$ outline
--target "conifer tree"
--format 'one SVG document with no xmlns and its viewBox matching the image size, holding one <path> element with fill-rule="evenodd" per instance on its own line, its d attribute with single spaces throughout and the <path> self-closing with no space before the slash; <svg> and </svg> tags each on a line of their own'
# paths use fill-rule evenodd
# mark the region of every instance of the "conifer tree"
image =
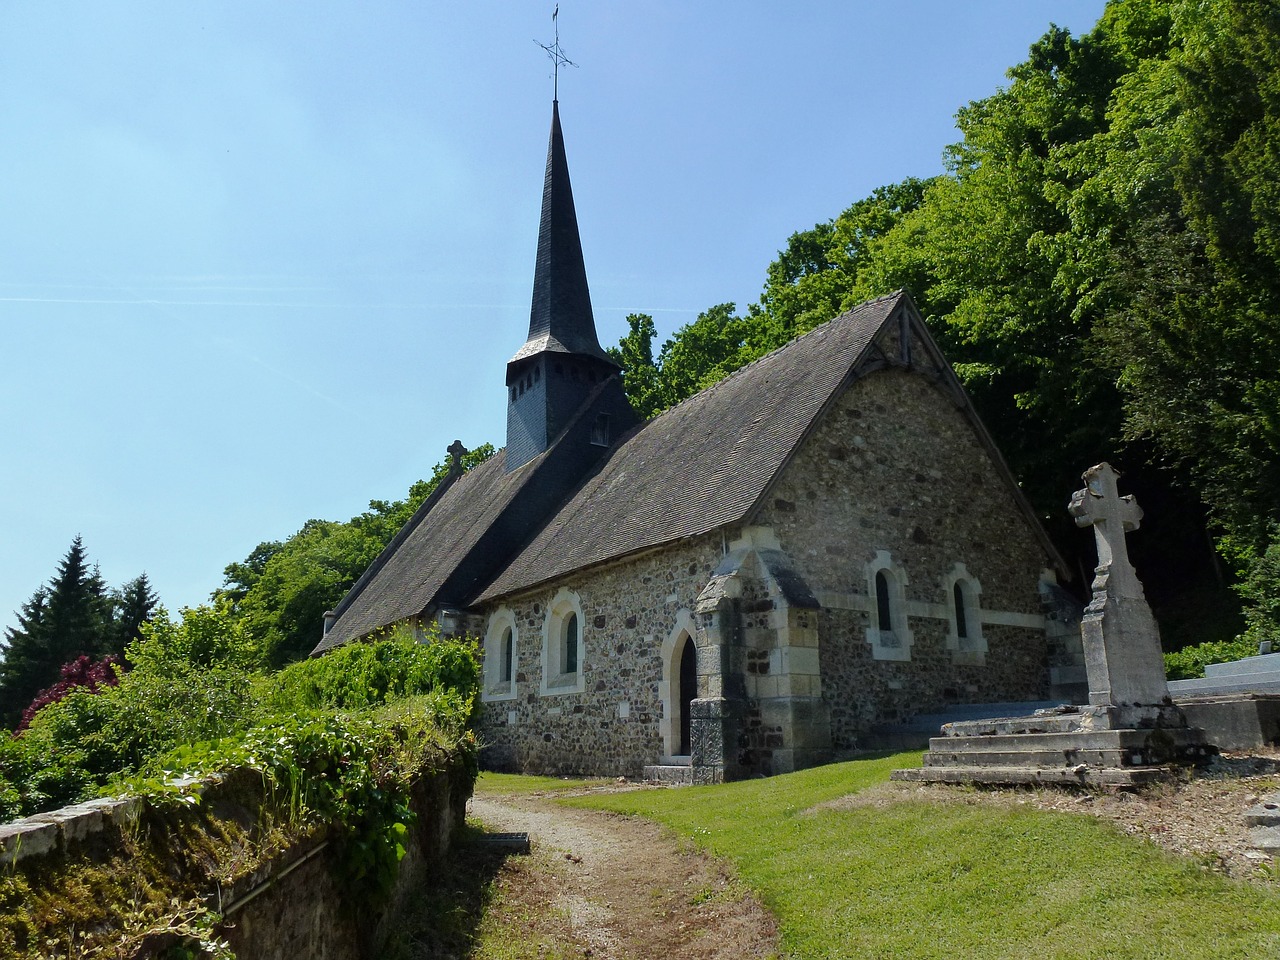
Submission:
<svg viewBox="0 0 1280 960">
<path fill-rule="evenodd" d="M 110 620 L 110 609 L 105 586 L 96 567 L 90 570 L 80 536 L 76 536 L 49 587 L 49 595 L 44 620 L 47 629 L 46 640 L 54 668 L 53 682 L 61 665 L 81 655 L 96 655 L 101 648 L 105 625 Z"/>
<path fill-rule="evenodd" d="M 10 728 L 16 724 L 25 706 L 41 687 L 40 679 L 46 672 L 45 653 L 47 647 L 44 622 L 49 591 L 42 584 L 16 614 L 18 625 L 6 628 L 2 646 L 3 658 L 0 662 L 0 723 Z"/>
<path fill-rule="evenodd" d="M 106 632 L 107 648 L 101 652 L 123 655 L 126 647 L 141 636 L 140 627 L 151 620 L 159 602 L 145 572 L 113 593 L 114 615 L 110 630 Z"/>
<path fill-rule="evenodd" d="M 114 636 L 113 601 L 97 568 L 89 567 L 81 539 L 77 535 L 49 584 L 38 589 L 18 615 L 19 627 L 7 629 L 0 671 L 0 717 L 11 727 L 35 695 L 56 682 L 63 665 L 83 655 L 95 657 L 112 652 L 115 645 Z"/>
</svg>

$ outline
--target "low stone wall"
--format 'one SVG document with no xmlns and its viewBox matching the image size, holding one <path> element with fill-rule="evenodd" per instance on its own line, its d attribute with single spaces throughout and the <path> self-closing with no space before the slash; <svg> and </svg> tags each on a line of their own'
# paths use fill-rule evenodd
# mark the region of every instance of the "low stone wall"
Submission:
<svg viewBox="0 0 1280 960">
<path fill-rule="evenodd" d="M 211 911 L 222 919 L 208 932 L 229 942 L 237 957 L 256 960 L 359 960 L 378 956 L 428 869 L 447 852 L 454 830 L 461 825 L 472 786 L 472 774 L 458 761 L 417 783 L 411 802 L 417 818 L 404 843 L 406 851 L 390 894 L 375 895 L 370 881 L 363 887 L 340 879 L 335 866 L 341 842 L 332 829 L 291 825 L 279 802 L 265 796 L 261 774 L 248 770 L 181 786 L 197 803 L 172 800 L 159 806 L 138 798 L 92 801 L 0 826 L 0 957 L 104 955 L 141 958 L 154 956 L 188 936 Z"/>
</svg>

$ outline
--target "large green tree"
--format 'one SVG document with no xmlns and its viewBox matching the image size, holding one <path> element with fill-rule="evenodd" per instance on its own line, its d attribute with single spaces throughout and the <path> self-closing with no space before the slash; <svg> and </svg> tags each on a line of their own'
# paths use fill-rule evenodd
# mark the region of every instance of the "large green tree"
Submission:
<svg viewBox="0 0 1280 960">
<path fill-rule="evenodd" d="M 1237 626 L 1212 538 L 1243 566 L 1264 553 L 1280 493 L 1280 352 L 1277 248 L 1280 244 L 1280 87 L 1276 67 L 1280 54 L 1276 0 L 1114 0 L 1087 36 L 1052 27 L 1009 72 L 1009 84 L 958 112 L 962 139 L 945 152 L 946 175 L 879 189 L 833 220 L 793 235 L 768 272 L 763 297 L 747 311 L 741 347 L 728 362 L 699 343 L 695 324 L 676 332 L 642 377 L 655 410 L 680 398 L 664 358 L 679 356 L 700 386 L 857 303 L 901 287 L 911 291 L 1028 496 L 1087 582 L 1092 544 L 1075 530 L 1062 508 L 1082 469 L 1103 458 L 1116 462 L 1154 519 L 1133 545 L 1172 645 L 1228 634 Z"/>
</svg>

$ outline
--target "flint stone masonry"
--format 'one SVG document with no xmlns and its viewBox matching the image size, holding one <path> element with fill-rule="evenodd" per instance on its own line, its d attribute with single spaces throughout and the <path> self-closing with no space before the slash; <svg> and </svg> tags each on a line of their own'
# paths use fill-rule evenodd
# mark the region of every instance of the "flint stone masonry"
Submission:
<svg viewBox="0 0 1280 960">
<path fill-rule="evenodd" d="M 513 694 L 490 698 L 482 714 L 485 766 L 551 774 L 642 775 L 705 782 L 795 769 L 874 744 L 873 728 L 956 704 L 1041 699 L 1049 692 L 1042 580 L 1047 558 L 1012 493 L 995 480 L 991 456 L 953 395 L 926 376 L 890 367 L 865 376 L 839 397 L 781 474 L 749 526 L 717 531 L 564 578 L 485 608 L 475 634 L 485 635 L 490 617 L 509 617 L 514 626 Z M 542 653 L 549 607 L 564 593 L 581 602 L 581 692 L 545 688 Z M 867 635 L 874 608 L 867 563 L 885 553 L 906 582 L 899 613 L 913 640 L 901 659 L 878 659 Z M 681 630 L 696 644 L 698 691 L 691 705 L 693 763 L 675 762 L 678 650 Z M 966 638 L 958 637 L 952 591 L 958 574 L 971 591 Z"/>
<path fill-rule="evenodd" d="M 1045 622 L 1038 584 L 1046 559 L 1011 494 L 995 482 L 989 455 L 953 398 L 924 376 L 890 368 L 866 376 L 840 397 L 781 478 L 757 522 L 775 530 L 779 541 L 821 603 L 819 630 L 823 698 L 830 704 L 833 747 L 838 752 L 875 745 L 871 728 L 955 704 L 1043 699 L 1047 694 Z M 895 546 L 890 558 L 906 575 L 904 610 L 913 640 L 908 661 L 877 661 L 866 638 L 875 606 L 864 567 L 886 544 Z M 950 645 L 952 597 L 944 584 L 958 562 L 981 587 L 980 606 L 967 611 L 980 625 L 985 649 L 980 659 Z M 795 506 L 779 511 L 777 499 Z"/>
<path fill-rule="evenodd" d="M 641 777 L 644 767 L 669 754 L 663 735 L 664 704 L 659 693 L 665 677 L 661 650 L 683 620 L 691 624 L 690 613 L 700 590 L 720 560 L 723 539 L 717 534 L 581 574 L 542 591 L 531 592 L 495 608 L 514 614 L 516 651 L 513 656 L 514 698 L 484 704 L 480 731 L 487 746 L 481 758 L 487 767 L 560 775 L 583 773 L 611 776 Z M 543 640 L 548 607 L 562 588 L 581 598 L 580 648 L 583 688 L 580 693 L 541 693 Z M 628 705 L 624 717 L 617 706 L 624 700 Z"/>
</svg>

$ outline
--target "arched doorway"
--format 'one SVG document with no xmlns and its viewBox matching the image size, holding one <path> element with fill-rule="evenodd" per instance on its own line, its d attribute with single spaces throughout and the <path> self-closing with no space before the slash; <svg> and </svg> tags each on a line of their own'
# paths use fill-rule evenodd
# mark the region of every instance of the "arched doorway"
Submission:
<svg viewBox="0 0 1280 960">
<path fill-rule="evenodd" d="M 679 713 L 680 723 L 678 756 L 691 756 L 691 702 L 697 695 L 696 649 L 692 638 L 685 634 L 679 661 L 679 676 L 677 701 L 679 705 Z"/>
</svg>

